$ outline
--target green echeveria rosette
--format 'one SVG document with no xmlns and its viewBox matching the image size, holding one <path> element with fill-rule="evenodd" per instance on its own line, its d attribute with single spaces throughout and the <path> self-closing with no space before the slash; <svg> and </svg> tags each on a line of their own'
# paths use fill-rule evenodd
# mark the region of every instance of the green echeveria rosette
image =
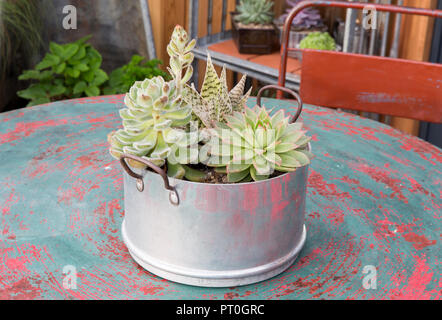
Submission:
<svg viewBox="0 0 442 320">
<path fill-rule="evenodd" d="M 303 39 L 301 41 L 299 45 L 300 49 L 308 49 L 323 50 L 327 50 L 334 51 L 336 48 L 335 40 L 332 38 L 328 32 L 312 32 L 307 36 Z"/>
<path fill-rule="evenodd" d="M 264 180 L 270 178 L 274 171 L 285 172 L 294 171 L 298 168 L 309 164 L 313 155 L 308 150 L 308 144 L 311 138 L 307 137 L 302 129 L 302 123 L 289 123 L 289 118 L 284 116 L 284 111 L 280 110 L 271 116 L 265 108 L 257 106 L 251 109 L 247 107 L 244 113 L 235 112 L 232 116 L 227 116 L 227 123 L 218 123 L 215 129 L 212 129 L 213 136 L 208 145 L 209 156 L 206 162 L 208 166 L 216 167 L 217 172 L 226 172 L 228 181 L 232 183 Z"/>
<path fill-rule="evenodd" d="M 241 0 L 239 5 L 237 7 L 237 11 L 240 13 L 236 16 L 235 20 L 240 22 L 246 25 L 249 24 L 258 24 L 260 25 L 269 24 L 272 22 L 274 15 L 272 7 L 273 7 L 273 2 L 268 0 Z"/>
<path fill-rule="evenodd" d="M 183 104 L 181 96 L 176 94 L 175 81 L 166 82 L 161 76 L 134 83 L 124 100 L 126 107 L 119 112 L 123 122 L 123 128 L 109 135 L 110 152 L 113 157 L 119 159 L 123 152 L 141 157 L 159 166 L 163 166 L 167 158 L 177 163 L 190 163 L 197 160 L 198 156 L 194 151 L 189 154 L 189 146 L 198 142 L 198 134 L 184 131 L 191 119 L 191 106 Z M 135 167 L 145 167 L 137 162 L 131 160 L 130 164 Z"/>
</svg>

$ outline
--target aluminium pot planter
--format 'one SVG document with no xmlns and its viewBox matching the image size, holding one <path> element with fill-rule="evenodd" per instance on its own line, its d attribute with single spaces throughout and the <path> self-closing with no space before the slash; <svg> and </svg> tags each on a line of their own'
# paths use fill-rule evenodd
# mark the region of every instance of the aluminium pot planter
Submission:
<svg viewBox="0 0 442 320">
<path fill-rule="evenodd" d="M 122 227 L 122 237 L 133 259 L 145 269 L 163 278 L 184 284 L 208 287 L 229 287 L 250 284 L 268 279 L 284 271 L 295 261 L 306 240 L 306 231 L 304 223 L 308 166 L 301 167 L 294 171 L 264 181 L 232 184 L 219 184 L 197 183 L 178 179 L 168 178 L 164 171 L 142 158 L 126 154 L 119 159 L 124 169 L 124 197 L 125 215 Z M 125 160 L 142 162 L 153 170 L 132 170 Z M 303 107 L 298 99 L 300 107 L 293 119 L 297 119 Z M 262 91 L 273 86 L 264 87 Z"/>
<path fill-rule="evenodd" d="M 234 18 L 237 13 L 231 11 L 232 23 L 232 36 L 237 47 L 239 52 L 243 54 L 269 54 L 275 51 L 279 50 L 278 30 L 274 24 L 271 24 L 272 28 L 256 28 L 245 26 L 241 26 L 236 22 Z"/>
</svg>

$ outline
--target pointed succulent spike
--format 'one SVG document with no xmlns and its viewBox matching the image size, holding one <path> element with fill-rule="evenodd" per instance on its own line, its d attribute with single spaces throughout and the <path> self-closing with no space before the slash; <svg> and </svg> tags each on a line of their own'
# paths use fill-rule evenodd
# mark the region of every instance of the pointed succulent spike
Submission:
<svg viewBox="0 0 442 320">
<path fill-rule="evenodd" d="M 227 88 L 227 82 L 226 67 L 224 63 L 221 73 L 220 78 L 222 84 Z"/>
<path fill-rule="evenodd" d="M 252 91 L 252 88 L 250 88 L 248 92 L 242 97 L 240 101 L 236 106 L 234 110 L 236 111 L 243 112 L 244 108 L 246 105 L 246 103 L 250 96 Z"/>
<path fill-rule="evenodd" d="M 208 103 L 206 102 L 196 90 L 193 83 L 191 87 L 187 86 L 187 93 L 184 98 L 187 104 L 191 106 L 193 111 L 197 117 L 201 120 L 205 127 L 212 128 L 212 121 L 215 117 L 215 110 L 210 110 Z"/>
<path fill-rule="evenodd" d="M 221 88 L 221 82 L 217 74 L 212 62 L 210 54 L 208 56 L 205 76 L 201 90 L 201 96 L 206 100 L 210 102 L 216 99 L 220 92 Z"/>
<path fill-rule="evenodd" d="M 216 111 L 216 121 L 224 121 L 226 115 L 228 115 L 232 113 L 232 107 L 229 96 L 228 95 L 228 90 L 225 84 L 222 83 L 221 86 L 220 92 L 217 97 L 216 107 L 214 108 Z"/>
<path fill-rule="evenodd" d="M 245 75 L 241 80 L 239 84 L 229 93 L 227 85 L 226 72 L 225 65 L 222 70 L 219 78 L 217 74 L 210 55 L 209 53 L 208 55 L 206 71 L 200 95 L 193 87 L 186 87 L 186 95 L 184 98 L 188 104 L 192 105 L 194 114 L 199 118 L 205 127 L 212 128 L 215 122 L 225 122 L 228 116 L 232 114 L 234 110 L 243 112 L 244 107 L 250 93 L 250 91 L 246 96 L 242 96 L 242 92 L 245 84 Z"/>
<path fill-rule="evenodd" d="M 207 63 L 206 72 L 204 80 L 201 91 L 201 97 L 205 100 L 207 104 L 210 108 L 209 112 L 211 120 L 220 121 L 224 120 L 224 115 L 231 113 L 232 109 L 226 86 L 224 73 L 224 83 L 218 76 L 214 67 L 211 58 L 209 53 Z"/>
<path fill-rule="evenodd" d="M 230 91 L 229 96 L 233 106 L 235 110 L 236 108 L 236 106 L 240 103 L 241 99 L 243 96 L 246 80 L 247 75 L 243 75 L 243 76 L 236 86 Z"/>
</svg>

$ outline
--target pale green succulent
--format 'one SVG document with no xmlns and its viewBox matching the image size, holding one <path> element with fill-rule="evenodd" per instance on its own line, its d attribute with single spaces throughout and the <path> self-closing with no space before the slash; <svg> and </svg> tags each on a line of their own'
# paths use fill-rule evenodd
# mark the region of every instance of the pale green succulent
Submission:
<svg viewBox="0 0 442 320">
<path fill-rule="evenodd" d="M 250 24 L 268 24 L 272 22 L 274 15 L 272 8 L 273 6 L 273 2 L 268 0 L 241 0 L 237 10 L 239 13 L 235 18 L 235 20 L 240 22 L 245 25 Z"/>
<path fill-rule="evenodd" d="M 309 164 L 312 155 L 308 150 L 308 144 L 311 138 L 305 136 L 301 123 L 289 124 L 289 118 L 285 116 L 283 110 L 276 112 L 272 117 L 264 107 L 257 106 L 251 109 L 246 107 L 243 113 L 238 112 L 226 117 L 227 123 L 218 123 L 215 129 L 212 129 L 213 135 L 208 145 L 209 158 L 206 165 L 216 167 L 219 172 L 226 172 L 228 181 L 233 183 L 238 182 L 257 181 L 267 179 L 276 171 L 283 172 L 294 171 L 298 168 Z"/>
<path fill-rule="evenodd" d="M 195 89 L 194 85 L 188 86 L 184 99 L 189 105 L 192 105 L 193 112 L 202 123 L 204 127 L 209 128 L 213 127 L 216 122 L 224 122 L 226 116 L 231 114 L 235 111 L 243 112 L 247 100 L 251 93 L 251 89 L 243 96 L 246 78 L 245 74 L 234 88 L 229 92 L 227 87 L 225 66 L 223 67 L 220 78 L 217 74 L 212 62 L 209 53 L 208 57 L 204 81 L 200 93 Z"/>
<path fill-rule="evenodd" d="M 167 47 L 167 51 L 170 57 L 170 65 L 168 68 L 169 73 L 171 74 L 176 84 L 178 94 L 182 94 L 182 91 L 187 82 L 189 81 L 193 74 L 193 70 L 192 63 L 194 59 L 194 54 L 190 51 L 196 46 L 196 40 L 194 39 L 189 42 L 188 35 L 184 28 L 178 25 L 175 28 L 170 41 Z"/>
<path fill-rule="evenodd" d="M 166 159 L 178 148 L 186 149 L 191 143 L 195 143 L 195 138 L 191 139 L 190 133 L 185 132 L 184 127 L 188 125 L 191 119 L 191 107 L 182 103 L 182 97 L 176 94 L 177 89 L 173 80 L 167 82 L 161 77 L 156 77 L 151 79 L 147 79 L 142 82 L 136 82 L 125 98 L 126 108 L 120 110 L 120 115 L 123 121 L 124 128 L 110 134 L 109 139 L 111 146 L 110 152 L 115 158 L 119 158 L 122 153 L 126 153 L 142 157 L 159 166 L 164 165 Z M 195 161 L 195 157 L 185 162 Z M 180 158 L 178 162 L 183 162 Z"/>
<path fill-rule="evenodd" d="M 123 129 L 110 133 L 108 137 L 111 146 L 110 151 L 111 155 L 118 159 L 124 153 L 140 156 L 159 166 L 163 166 L 167 159 L 171 166 L 178 164 L 195 162 L 198 158 L 197 149 L 188 147 L 198 143 L 198 132 L 189 132 L 189 127 L 192 116 L 192 108 L 183 102 L 183 87 L 191 77 L 193 72 L 191 65 L 194 57 L 191 51 L 195 45 L 195 41 L 189 42 L 187 34 L 181 26 L 176 26 L 168 46 L 168 52 L 170 56 L 170 66 L 169 70 L 174 80 L 166 82 L 162 77 L 157 77 L 140 82 L 136 82 L 131 88 L 124 101 L 127 108 L 120 110 L 120 115 L 123 121 Z M 144 167 L 139 162 L 129 161 L 133 167 Z M 178 176 L 183 172 L 177 168 Z"/>
<path fill-rule="evenodd" d="M 330 35 L 328 32 L 313 32 L 308 35 L 308 36 L 301 40 L 301 41 L 299 45 L 300 49 L 307 49 L 324 50 L 328 50 L 333 51 L 336 49 L 336 45 L 335 41 Z"/>
</svg>

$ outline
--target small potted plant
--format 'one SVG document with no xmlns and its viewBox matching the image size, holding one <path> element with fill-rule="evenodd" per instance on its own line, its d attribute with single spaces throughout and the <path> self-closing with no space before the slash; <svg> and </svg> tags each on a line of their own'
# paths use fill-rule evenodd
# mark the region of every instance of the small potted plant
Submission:
<svg viewBox="0 0 442 320">
<path fill-rule="evenodd" d="M 235 12 L 231 12 L 233 28 L 233 37 L 240 53 L 267 54 L 279 49 L 278 36 L 278 32 L 275 26 L 272 22 L 274 14 L 273 11 L 273 2 L 266 0 L 241 0 Z"/>
<path fill-rule="evenodd" d="M 315 32 L 311 33 L 301 41 L 299 45 L 299 49 L 327 50 L 334 51 L 336 50 L 336 45 L 335 41 L 328 32 Z M 302 61 L 302 51 L 297 51 L 299 54 L 298 59 Z"/>
<path fill-rule="evenodd" d="M 303 10 L 295 16 L 290 27 L 289 42 L 288 48 L 293 49 L 299 49 L 299 45 L 302 39 L 311 33 L 321 31 L 326 31 L 326 27 L 324 24 L 318 9 L 309 7 Z M 278 27 L 281 39 L 282 39 L 283 28 L 285 21 L 292 10 L 301 0 L 286 0 L 287 7 L 286 12 L 277 19 L 275 19 L 274 24 Z M 289 55 L 297 58 L 298 56 L 295 51 L 289 51 Z"/>
<path fill-rule="evenodd" d="M 209 57 L 203 84 L 200 92 L 192 85 L 187 84 L 192 74 L 192 67 L 194 40 L 190 41 L 182 27 L 176 26 L 169 47 L 171 81 L 165 81 L 160 76 L 134 84 L 125 98 L 126 107 L 120 110 L 124 128 L 109 134 L 110 154 L 119 160 L 124 170 L 124 194 L 125 218 L 122 227 L 123 239 L 133 258 L 144 268 L 166 279 L 192 285 L 215 287 L 243 285 L 265 280 L 283 271 L 293 263 L 307 238 L 304 223 L 306 188 L 309 162 L 311 158 L 309 139 L 302 129 L 302 124 L 291 121 L 281 109 L 273 114 L 260 105 L 260 96 L 256 107 L 250 109 L 245 105 L 251 91 L 244 94 L 245 75 L 231 91 L 227 89 L 225 68 L 219 77 Z M 300 104 L 295 121 L 303 108 Z"/>
</svg>

